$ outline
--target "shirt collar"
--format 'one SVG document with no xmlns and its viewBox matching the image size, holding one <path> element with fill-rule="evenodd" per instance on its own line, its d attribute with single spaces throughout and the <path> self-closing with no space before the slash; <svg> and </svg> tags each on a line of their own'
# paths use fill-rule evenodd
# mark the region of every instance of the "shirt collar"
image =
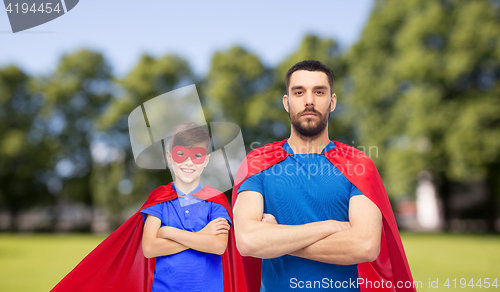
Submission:
<svg viewBox="0 0 500 292">
<path fill-rule="evenodd" d="M 337 146 L 331 140 L 323 149 L 321 153 L 323 153 L 330 150 L 334 149 Z M 287 141 L 284 143 L 283 148 L 288 154 L 293 155 L 294 155 L 294 153 L 289 144 L 287 139 Z"/>
<path fill-rule="evenodd" d="M 175 181 L 172 185 L 172 186 L 176 192 L 177 192 L 178 196 L 187 196 L 185 195 L 189 196 L 200 191 L 202 189 L 201 182 L 200 183 L 194 190 L 187 194 L 183 193 L 183 192 L 176 188 L 175 183 Z"/>
</svg>

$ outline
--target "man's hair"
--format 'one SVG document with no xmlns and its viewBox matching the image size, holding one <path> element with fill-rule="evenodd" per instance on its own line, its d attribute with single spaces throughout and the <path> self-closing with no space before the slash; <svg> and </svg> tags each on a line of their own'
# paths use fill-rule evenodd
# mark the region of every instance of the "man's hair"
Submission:
<svg viewBox="0 0 500 292">
<path fill-rule="evenodd" d="M 171 133 L 170 144 L 169 150 L 172 151 L 173 147 L 178 145 L 190 148 L 197 145 L 205 143 L 205 149 L 209 152 L 210 138 L 209 132 L 203 127 L 194 122 L 183 122 L 176 125 L 173 129 Z"/>
<path fill-rule="evenodd" d="M 330 68 L 329 68 L 320 61 L 312 60 L 306 60 L 299 62 L 292 66 L 288 71 L 285 78 L 287 95 L 289 87 L 291 75 L 296 71 L 302 70 L 313 71 L 319 71 L 324 73 L 327 75 L 331 93 L 329 94 L 333 94 L 334 75 Z"/>
</svg>

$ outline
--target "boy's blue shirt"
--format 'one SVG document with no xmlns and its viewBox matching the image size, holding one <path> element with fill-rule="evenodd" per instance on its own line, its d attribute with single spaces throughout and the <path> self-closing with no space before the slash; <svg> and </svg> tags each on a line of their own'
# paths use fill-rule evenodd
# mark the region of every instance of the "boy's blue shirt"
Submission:
<svg viewBox="0 0 500 292">
<path fill-rule="evenodd" d="M 220 255 L 201 252 L 192 249 L 188 249 L 179 253 L 166 256 L 157 257 L 152 291 L 223 291 L 223 282 L 222 261 Z M 225 218 L 231 226 L 231 220 L 225 208 L 218 204 L 211 202 L 198 199 L 191 195 L 202 189 L 201 184 L 191 192 L 189 194 L 185 194 L 176 188 L 174 183 L 173 187 L 176 191 L 179 197 L 170 201 L 163 202 L 152 206 L 141 211 L 145 218 L 149 215 L 153 215 L 161 220 L 161 226 L 169 226 L 192 232 L 197 232 L 204 228 L 209 222 L 219 217 Z"/>
<path fill-rule="evenodd" d="M 259 192 L 263 195 L 264 203 L 264 213 L 273 214 L 279 224 L 296 225 L 319 221 L 330 220 L 349 221 L 348 213 L 349 199 L 353 196 L 363 194 L 323 155 L 314 153 L 310 154 L 294 154 L 287 140 L 282 148 L 290 154 L 286 159 L 261 172 L 250 177 L 241 184 L 238 192 L 246 190 Z M 324 263 L 287 255 L 276 258 L 262 260 L 262 280 L 261 291 L 295 291 L 299 287 L 298 281 L 321 281 L 319 288 L 306 289 L 310 291 L 321 291 L 324 287 L 323 279 L 338 281 L 356 281 L 358 274 L 356 265 L 343 266 Z M 335 144 L 331 142 L 323 149 L 322 153 L 334 148 Z M 342 291 L 359 291 L 359 288 L 352 289 L 348 288 Z"/>
</svg>

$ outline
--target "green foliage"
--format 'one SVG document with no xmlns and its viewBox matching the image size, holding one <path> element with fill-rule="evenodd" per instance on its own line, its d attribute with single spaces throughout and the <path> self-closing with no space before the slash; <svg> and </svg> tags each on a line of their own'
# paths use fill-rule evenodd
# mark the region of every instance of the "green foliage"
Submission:
<svg viewBox="0 0 500 292">
<path fill-rule="evenodd" d="M 339 46 L 335 40 L 331 39 L 322 39 L 313 35 L 306 35 L 299 47 L 295 52 L 276 67 L 275 72 L 276 79 L 271 90 L 277 96 L 285 94 L 285 76 L 288 70 L 296 63 L 305 60 L 316 60 L 320 61 L 330 68 L 334 74 L 334 84 L 333 91 L 337 96 L 337 107 L 334 112 L 330 114 L 329 127 L 329 133 L 330 139 L 351 143 L 355 137 L 353 129 L 346 120 L 345 115 L 349 110 L 349 105 L 345 98 L 345 94 L 348 90 L 349 82 L 344 79 L 347 64 L 341 53 Z M 283 109 L 282 102 L 279 108 L 281 120 L 284 123 L 289 124 L 289 116 Z"/>
<path fill-rule="evenodd" d="M 322 39 L 312 35 L 307 35 L 295 52 L 274 68 L 265 68 L 259 58 L 255 55 L 238 46 L 233 47 L 225 52 L 217 52 L 212 59 L 212 65 L 203 87 L 207 96 L 206 103 L 211 120 L 222 120 L 235 122 L 242 128 L 245 140 L 249 146 L 252 142 L 260 143 L 259 145 L 288 137 L 289 133 L 289 117 L 282 104 L 282 97 L 286 93 L 284 77 L 289 68 L 299 61 L 310 59 L 320 60 L 330 67 L 337 75 L 342 76 L 345 69 L 345 62 L 340 56 L 340 51 L 336 42 L 331 39 Z M 331 136 L 346 141 L 352 138 L 352 128 L 341 118 L 346 108 L 340 105 L 333 115 L 330 124 Z M 336 91 L 340 97 L 344 91 L 342 78 L 338 77 L 335 82 Z"/>
<path fill-rule="evenodd" d="M 500 27 L 499 8 L 489 1 L 470 1 L 378 0 L 360 41 L 344 54 L 333 39 L 306 35 L 297 50 L 273 68 L 266 67 L 258 56 L 238 45 L 214 54 L 209 72 L 203 79 L 194 76 L 188 61 L 176 55 L 167 55 L 159 58 L 143 55 L 133 69 L 122 79 L 115 78 L 105 57 L 97 52 L 82 50 L 63 56 L 52 74 L 34 77 L 28 76 L 15 66 L 0 68 L 0 207 L 16 211 L 38 204 L 56 205 L 70 200 L 101 207 L 119 223 L 124 209 L 141 204 L 152 189 L 171 180 L 169 172 L 141 170 L 135 164 L 129 144 L 127 118 L 132 110 L 152 98 L 185 85 L 196 83 L 207 121 L 221 121 L 234 122 L 240 126 L 247 146 L 254 142 L 267 143 L 288 137 L 290 124 L 288 115 L 282 106 L 282 97 L 286 93 L 284 77 L 288 69 L 297 62 L 308 59 L 320 60 L 333 70 L 338 104 L 329 121 L 329 138 L 351 144 L 368 152 L 379 168 L 391 198 L 414 194 L 417 174 L 423 170 L 432 172 L 444 188 L 444 197 L 451 183 L 485 179 L 492 193 L 498 194 L 500 171 L 500 48 L 499 37 Z"/>
<path fill-rule="evenodd" d="M 182 84 L 190 84 L 193 80 L 193 74 L 187 61 L 178 56 L 172 55 L 167 55 L 161 58 L 157 59 L 147 55 L 143 55 L 139 62 L 125 78 L 121 83 L 130 95 L 138 99 L 137 102 L 142 103 L 156 96 L 172 90 Z"/>
<path fill-rule="evenodd" d="M 195 77 L 187 61 L 178 56 L 169 55 L 156 59 L 145 54 L 133 69 L 121 80 L 116 80 L 119 84 L 118 94 L 111 100 L 110 105 L 103 114 L 96 119 L 100 130 L 107 133 L 111 133 L 106 141 L 106 145 L 119 155 L 119 159 L 95 164 L 91 176 L 91 192 L 95 205 L 105 210 L 115 226 L 120 225 L 129 214 L 128 210 L 137 209 L 146 199 L 148 194 L 155 188 L 168 183 L 173 179 L 167 170 L 153 171 L 140 169 L 136 166 L 130 146 L 128 128 L 128 115 L 137 107 L 147 101 L 172 90 L 196 82 Z"/>
<path fill-rule="evenodd" d="M 91 144 L 95 142 L 96 126 L 95 121 L 103 112 L 109 104 L 111 97 L 112 79 L 110 66 L 101 54 L 87 50 L 82 50 L 63 56 L 55 72 L 49 77 L 37 79 L 34 86 L 44 99 L 40 119 L 46 123 L 46 139 L 51 140 L 54 147 L 54 153 L 51 158 L 51 166 L 46 174 L 61 183 L 61 188 L 51 190 L 57 196 L 59 201 L 68 199 L 81 201 L 87 204 L 92 204 L 92 199 L 90 195 L 90 175 L 92 168 Z"/>
<path fill-rule="evenodd" d="M 209 112 L 209 116 L 215 119 L 221 119 L 226 118 L 244 127 L 248 124 L 255 124 L 255 118 L 248 109 L 254 101 L 253 97 L 260 91 L 266 88 L 265 78 L 266 70 L 257 56 L 248 52 L 241 47 L 232 47 L 228 52 L 218 52 L 213 56 L 211 68 L 207 77 L 204 88 L 207 96 L 206 101 Z"/>
<path fill-rule="evenodd" d="M 0 209 L 8 209 L 15 217 L 21 209 L 41 204 L 45 205 L 52 201 L 37 174 L 48 166 L 49 162 L 48 156 L 51 152 L 50 145 L 41 141 L 42 134 L 36 122 L 36 114 L 42 104 L 40 97 L 32 94 L 30 88 L 30 78 L 16 66 L 9 66 L 0 69 Z M 16 228 L 13 224 L 10 228 Z"/>
<path fill-rule="evenodd" d="M 500 162 L 500 118 L 498 73 L 500 69 L 500 45 L 499 41 L 500 23 L 498 16 L 499 10 L 488 1 L 389 1 L 378 1 L 360 40 L 347 55 L 349 75 L 355 84 L 350 100 L 353 109 L 350 113 L 352 122 L 356 127 L 363 144 L 380 146 L 380 159 L 374 160 L 382 171 L 389 192 L 391 196 L 409 195 L 414 191 L 417 174 L 424 169 L 450 180 L 463 181 L 485 179 L 490 166 Z"/>
</svg>

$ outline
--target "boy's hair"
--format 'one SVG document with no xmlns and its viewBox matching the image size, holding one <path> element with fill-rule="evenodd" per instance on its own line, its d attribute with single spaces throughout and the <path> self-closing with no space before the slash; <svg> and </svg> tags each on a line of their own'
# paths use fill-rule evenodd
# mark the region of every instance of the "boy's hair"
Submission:
<svg viewBox="0 0 500 292">
<path fill-rule="evenodd" d="M 289 86 L 291 75 L 296 71 L 302 70 L 311 71 L 319 71 L 325 73 L 327 76 L 330 87 L 330 94 L 333 94 L 334 75 L 330 68 L 329 68 L 320 61 L 312 60 L 305 60 L 297 63 L 289 69 L 285 77 L 286 89 L 288 95 Z"/>
<path fill-rule="evenodd" d="M 203 127 L 194 122 L 183 122 L 176 125 L 173 129 L 171 133 L 170 143 L 169 147 L 169 151 L 172 151 L 173 147 L 178 145 L 190 148 L 191 147 L 201 144 L 205 143 L 205 149 L 209 152 L 210 138 L 211 140 L 209 133 L 206 128 Z"/>
</svg>

